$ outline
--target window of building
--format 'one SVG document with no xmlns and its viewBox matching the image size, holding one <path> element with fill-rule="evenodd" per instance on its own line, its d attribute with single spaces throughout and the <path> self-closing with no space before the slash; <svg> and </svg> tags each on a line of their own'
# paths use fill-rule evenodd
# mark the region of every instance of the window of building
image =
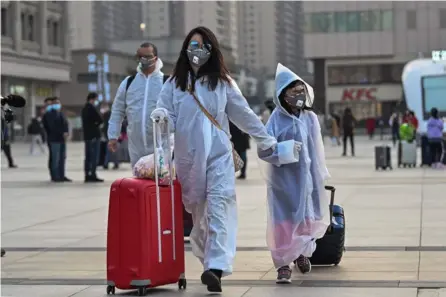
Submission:
<svg viewBox="0 0 446 297">
<path fill-rule="evenodd" d="M 4 36 L 8 36 L 8 18 L 7 9 L 6 7 L 2 7 L 1 10 L 1 35 Z"/>
<path fill-rule="evenodd" d="M 383 31 L 392 30 L 393 28 L 393 11 L 389 10 L 383 10 L 385 11 L 381 11 L 381 27 Z"/>
<path fill-rule="evenodd" d="M 345 12 L 336 12 L 335 15 L 335 28 L 336 32 L 347 32 L 347 13 Z"/>
<path fill-rule="evenodd" d="M 406 23 L 407 29 L 416 29 L 417 25 L 417 19 L 416 10 L 408 10 L 406 13 Z"/>
<path fill-rule="evenodd" d="M 440 9 L 440 28 L 445 29 L 446 29 L 446 9 Z"/>
<path fill-rule="evenodd" d="M 59 30 L 60 30 L 59 25 L 60 24 L 56 21 L 54 22 L 53 23 L 52 33 L 53 37 L 53 43 L 55 46 L 59 46 L 60 45 L 59 42 L 60 35 Z"/>
<path fill-rule="evenodd" d="M 47 41 L 48 45 L 52 45 L 53 43 L 52 37 L 51 30 L 52 23 L 51 20 L 47 20 Z"/>
<path fill-rule="evenodd" d="M 390 67 L 391 78 L 391 82 L 401 82 L 401 78 L 404 66 L 404 64 L 392 64 Z"/>
<path fill-rule="evenodd" d="M 381 15 L 379 11 L 365 11 L 359 13 L 359 30 L 362 31 L 379 31 L 381 26 Z"/>
<path fill-rule="evenodd" d="M 27 40 L 31 41 L 35 41 L 35 32 L 34 15 L 30 14 L 29 16 L 28 14 L 28 31 L 27 29 L 28 36 Z"/>
<path fill-rule="evenodd" d="M 357 32 L 359 31 L 359 27 L 360 13 L 358 12 L 348 12 L 347 15 L 347 27 L 346 25 L 347 32 Z"/>
<path fill-rule="evenodd" d="M 26 23 L 26 16 L 24 12 L 22 12 L 21 15 L 21 30 L 22 40 L 26 40 L 27 36 L 26 31 L 27 28 Z"/>
<path fill-rule="evenodd" d="M 47 30 L 48 40 L 48 44 L 54 46 L 60 46 L 60 40 L 61 36 L 60 33 L 60 26 L 58 21 L 48 20 L 47 21 Z"/>
<path fill-rule="evenodd" d="M 334 14 L 332 13 L 315 13 L 311 15 L 311 22 L 310 20 L 311 31 L 317 33 L 324 33 L 333 32 L 334 30 Z"/>
<path fill-rule="evenodd" d="M 370 65 L 369 68 L 369 81 L 371 84 L 375 84 L 383 82 L 382 81 L 381 69 L 380 65 Z"/>
</svg>

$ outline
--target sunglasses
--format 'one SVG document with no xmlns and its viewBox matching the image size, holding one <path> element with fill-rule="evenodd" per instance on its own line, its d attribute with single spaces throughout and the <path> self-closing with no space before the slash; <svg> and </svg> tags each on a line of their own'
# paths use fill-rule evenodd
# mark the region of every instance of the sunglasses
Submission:
<svg viewBox="0 0 446 297">
<path fill-rule="evenodd" d="M 200 44 L 198 41 L 194 41 L 194 40 L 190 42 L 188 49 L 190 50 L 201 49 L 205 48 L 210 51 L 212 50 L 212 48 L 211 44 L 205 43 L 201 45 Z"/>
</svg>

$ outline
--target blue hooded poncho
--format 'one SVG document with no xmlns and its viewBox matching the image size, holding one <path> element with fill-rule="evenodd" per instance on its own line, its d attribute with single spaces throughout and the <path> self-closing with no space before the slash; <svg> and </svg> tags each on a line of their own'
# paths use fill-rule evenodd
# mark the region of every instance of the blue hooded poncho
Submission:
<svg viewBox="0 0 446 297">
<path fill-rule="evenodd" d="M 275 81 L 276 87 L 274 102 L 277 107 L 273 112 L 266 125 L 268 133 L 276 138 L 278 142 L 277 148 L 272 155 L 264 157 L 259 153 L 261 159 L 268 162 L 267 183 L 268 209 L 268 221 L 267 242 L 276 268 L 288 265 L 302 255 L 310 258 L 316 247 L 315 240 L 324 236 L 329 223 L 329 201 L 324 188 L 325 180 L 330 177 L 326 166 L 320 124 L 314 111 L 302 110 L 298 117 L 287 112 L 281 105 L 279 98 L 280 93 L 291 83 L 297 80 L 301 81 L 305 84 L 307 97 L 305 104 L 308 108 L 312 106 L 314 98 L 313 88 L 290 70 L 279 63 L 277 68 Z M 294 148 L 293 140 L 301 144 L 298 161 L 285 161 L 281 155 L 284 150 L 280 145 L 291 144 L 292 148 L 287 148 L 288 152 Z"/>
</svg>

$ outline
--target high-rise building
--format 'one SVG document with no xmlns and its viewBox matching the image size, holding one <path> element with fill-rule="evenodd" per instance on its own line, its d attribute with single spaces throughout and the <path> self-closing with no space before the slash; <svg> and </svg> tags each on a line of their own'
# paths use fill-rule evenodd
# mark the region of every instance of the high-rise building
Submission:
<svg viewBox="0 0 446 297">
<path fill-rule="evenodd" d="M 401 77 L 403 69 L 406 63 L 421 56 L 431 58 L 432 52 L 439 53 L 446 49 L 446 1 L 391 1 L 387 2 L 377 1 L 310 1 L 305 1 L 304 6 L 306 24 L 305 29 L 305 56 L 313 61 L 314 71 L 316 103 L 320 108 L 341 113 L 346 106 L 351 107 L 361 126 L 368 118 L 384 117 L 385 122 L 392 112 L 404 105 Z"/>
<path fill-rule="evenodd" d="M 237 1 L 238 23 L 238 38 L 239 44 L 238 48 L 239 64 L 253 70 L 258 70 L 266 74 L 273 74 L 278 62 L 283 64 L 302 76 L 306 76 L 306 64 L 304 59 L 303 46 L 303 19 L 302 2 L 298 1 Z"/>
<path fill-rule="evenodd" d="M 197 26 L 202 25 L 207 27 L 213 31 L 220 43 L 232 49 L 234 57 L 237 53 L 237 3 L 233 1 L 145 1 L 143 4 L 143 18 L 145 26 L 143 36 L 147 38 L 161 39 L 162 38 L 184 38 L 190 30 Z"/>
<path fill-rule="evenodd" d="M 60 89 L 62 84 L 70 81 L 71 54 L 69 44 L 70 42 L 68 32 L 69 17 L 66 2 L 60 1 L 1 1 L 1 95 L 16 94 L 26 97 L 27 103 L 24 108 L 16 109 L 16 120 L 11 133 L 19 138 L 26 134 L 26 128 L 32 116 L 39 114 L 39 108 L 43 106 L 45 97 L 56 96 L 61 96 Z"/>
<path fill-rule="evenodd" d="M 139 1 L 69 1 L 70 25 L 71 47 L 76 50 L 81 49 L 102 48 L 104 49 L 110 46 L 110 41 L 117 40 L 135 38 L 141 38 L 142 34 L 140 27 L 142 20 L 142 3 Z"/>
</svg>

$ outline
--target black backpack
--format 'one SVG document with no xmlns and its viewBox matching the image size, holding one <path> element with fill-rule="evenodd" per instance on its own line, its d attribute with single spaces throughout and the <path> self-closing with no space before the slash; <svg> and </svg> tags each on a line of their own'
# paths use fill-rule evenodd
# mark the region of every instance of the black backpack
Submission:
<svg viewBox="0 0 446 297">
<path fill-rule="evenodd" d="M 127 91 L 134 79 L 136 75 L 133 75 L 129 77 L 127 81 L 126 87 L 126 91 Z M 168 75 L 164 75 L 163 78 L 163 83 L 165 83 L 170 76 Z"/>
</svg>

